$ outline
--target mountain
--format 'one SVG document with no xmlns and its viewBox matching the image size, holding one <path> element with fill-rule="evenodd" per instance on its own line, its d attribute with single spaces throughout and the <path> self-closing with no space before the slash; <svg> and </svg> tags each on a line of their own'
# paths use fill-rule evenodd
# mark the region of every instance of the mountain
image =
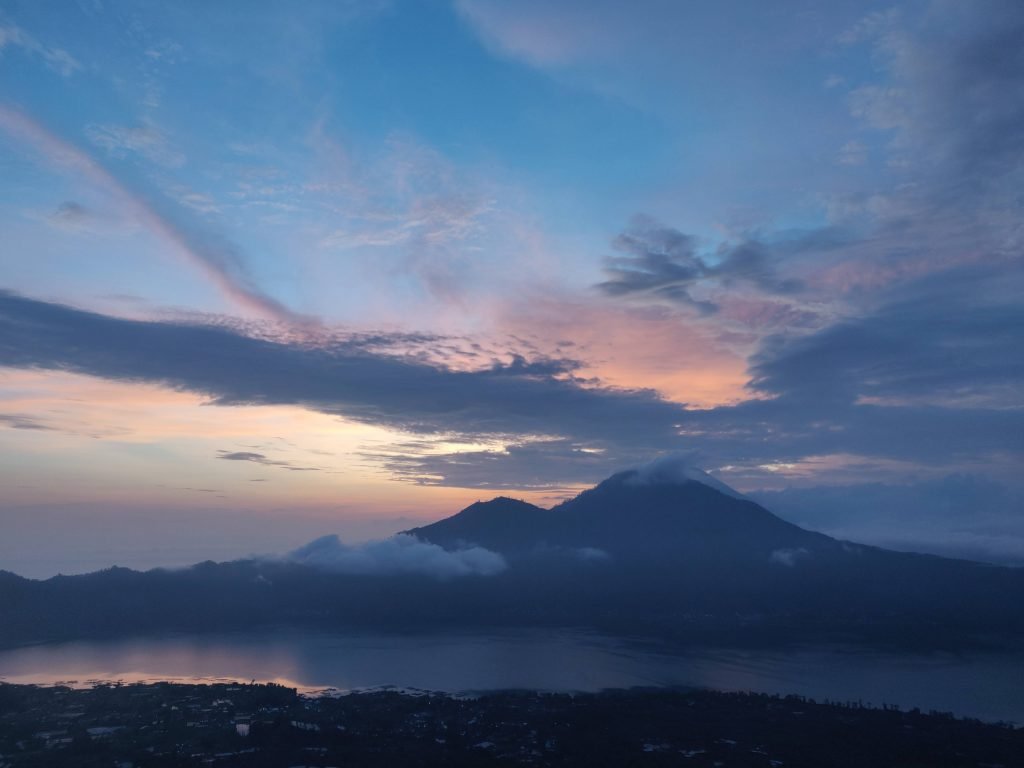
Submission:
<svg viewBox="0 0 1024 768">
<path fill-rule="evenodd" d="M 542 533 L 549 524 L 550 511 L 526 502 L 506 497 L 498 497 L 488 501 L 478 501 L 455 515 L 426 526 L 409 530 L 404 533 L 441 546 L 447 549 L 454 549 L 465 544 L 475 544 L 503 554 L 508 554 L 531 550 L 536 546 Z"/>
<path fill-rule="evenodd" d="M 187 569 L 138 572 L 115 568 L 92 574 L 35 581 L 0 572 L 0 645 L 104 635 L 254 628 L 263 625 L 415 631 L 471 628 L 584 626 L 611 633 L 668 638 L 674 642 L 746 644 L 823 641 L 886 643 L 934 649 L 983 640 L 1017 644 L 1024 633 L 1024 570 L 904 553 L 841 541 L 795 526 L 694 469 L 651 466 L 619 473 L 550 510 L 505 497 L 477 503 L 448 518 L 367 548 L 346 547 L 330 536 L 287 557 L 200 564 Z"/>
<path fill-rule="evenodd" d="M 737 561 L 747 562 L 760 557 L 765 563 L 785 552 L 812 551 L 838 548 L 838 543 L 824 535 L 807 531 L 783 520 L 706 475 L 690 474 L 682 478 L 646 477 L 638 470 L 630 470 L 614 475 L 593 488 L 549 510 L 505 497 L 476 503 L 450 518 L 405 533 L 447 548 L 477 544 L 515 559 L 552 550 L 599 550 L 619 562 Z"/>
<path fill-rule="evenodd" d="M 1024 571 L 932 556 L 898 552 L 842 541 L 795 526 L 698 470 L 686 467 L 657 471 L 645 467 L 619 473 L 548 511 L 510 498 L 475 504 L 454 516 L 406 533 L 447 548 L 478 545 L 505 555 L 523 587 L 552 601 L 560 594 L 572 596 L 561 603 L 567 615 L 600 616 L 622 627 L 633 621 L 677 628 L 693 624 L 694 615 L 717 625 L 722 620 L 763 627 L 784 622 L 794 634 L 851 630 L 926 644 L 947 636 L 948 629 L 967 634 L 982 628 L 1024 627 Z"/>
</svg>

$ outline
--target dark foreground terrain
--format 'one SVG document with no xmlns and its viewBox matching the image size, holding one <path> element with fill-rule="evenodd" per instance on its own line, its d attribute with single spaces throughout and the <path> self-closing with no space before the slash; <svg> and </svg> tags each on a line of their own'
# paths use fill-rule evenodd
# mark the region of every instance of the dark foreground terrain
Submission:
<svg viewBox="0 0 1024 768">
<path fill-rule="evenodd" d="M 91 766 L 143 768 L 147 766 L 465 766 L 540 765 L 567 766 L 756 766 L 765 768 L 843 766 L 871 767 L 1024 766 L 1024 729 L 953 718 L 949 715 L 814 702 L 802 698 L 673 690 L 637 690 L 578 695 L 507 692 L 467 700 L 448 696 L 375 692 L 336 697 L 306 697 L 276 685 L 104 685 L 85 690 L 0 684 L 0 766 Z"/>
</svg>

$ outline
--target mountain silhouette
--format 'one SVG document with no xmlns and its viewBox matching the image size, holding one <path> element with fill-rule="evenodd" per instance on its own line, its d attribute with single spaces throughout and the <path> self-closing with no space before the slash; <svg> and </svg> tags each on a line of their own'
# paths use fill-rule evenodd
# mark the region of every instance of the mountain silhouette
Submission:
<svg viewBox="0 0 1024 768">
<path fill-rule="evenodd" d="M 659 463 L 619 473 L 549 510 L 507 497 L 476 503 L 449 518 L 405 532 L 405 536 L 361 548 L 327 536 L 286 556 L 219 563 L 207 562 L 185 569 L 138 572 L 116 567 L 92 574 L 35 581 L 0 572 L 0 645 L 91 636 L 254 628 L 268 625 L 413 631 L 497 627 L 587 627 L 620 634 L 667 637 L 675 642 L 747 644 L 822 641 L 864 642 L 931 648 L 994 641 L 1016 644 L 1024 631 L 1024 570 L 889 550 L 842 541 L 792 525 L 693 467 Z"/>
<path fill-rule="evenodd" d="M 707 560 L 740 557 L 762 557 L 767 563 L 775 552 L 804 550 L 808 552 L 838 547 L 835 540 L 788 523 L 754 502 L 743 497 L 718 482 L 710 483 L 699 477 L 645 476 L 636 468 L 616 474 L 574 498 L 547 510 L 527 503 L 503 497 L 486 502 L 477 502 L 450 518 L 405 532 L 449 549 L 459 546 L 479 545 L 513 558 L 560 548 L 600 550 L 621 561 L 692 559 Z"/>
</svg>

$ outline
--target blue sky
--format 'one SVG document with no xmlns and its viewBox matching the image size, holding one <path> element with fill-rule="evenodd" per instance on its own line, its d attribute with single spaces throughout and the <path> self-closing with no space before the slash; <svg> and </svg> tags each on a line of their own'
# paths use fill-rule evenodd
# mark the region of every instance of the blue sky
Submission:
<svg viewBox="0 0 1024 768">
<path fill-rule="evenodd" d="M 1021 174 L 1024 167 L 1023 14 L 1014 2 L 638 2 L 437 2 L 168 3 L 92 0 L 63 4 L 0 1 L 0 340 L 0 451 L 11 543 L 0 559 L 39 546 L 39 572 L 102 562 L 112 552 L 72 555 L 68 542 L 99 517 L 124 534 L 117 556 L 142 565 L 204 557 L 201 544 L 162 535 L 167 516 L 225 522 L 265 533 L 218 546 L 215 555 L 298 545 L 280 531 L 363 533 L 445 513 L 498 490 L 549 502 L 651 455 L 680 451 L 742 490 L 773 493 L 773 508 L 796 515 L 835 498 L 835 487 L 875 508 L 884 489 L 910 512 L 815 519 L 853 538 L 1015 561 L 1024 557 L 1021 469 Z M 936 523 L 924 513 L 948 487 L 968 488 Z M 65 521 L 67 538 L 46 534 L 54 518 Z"/>
</svg>

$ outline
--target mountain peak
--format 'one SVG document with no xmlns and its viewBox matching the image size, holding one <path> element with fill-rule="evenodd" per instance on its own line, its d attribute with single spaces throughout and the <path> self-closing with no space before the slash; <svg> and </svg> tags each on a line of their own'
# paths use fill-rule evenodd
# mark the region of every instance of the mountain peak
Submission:
<svg viewBox="0 0 1024 768">
<path fill-rule="evenodd" d="M 539 508 L 523 500 L 505 496 L 499 496 L 486 501 L 479 500 L 470 505 L 458 514 L 471 513 L 486 513 L 488 514 L 514 512 L 528 510 L 534 510 Z"/>
<path fill-rule="evenodd" d="M 497 497 L 488 501 L 477 501 L 455 515 L 432 524 L 402 532 L 447 548 L 476 544 L 486 546 L 494 539 L 526 546 L 530 542 L 537 531 L 543 529 L 543 520 L 550 512 L 527 502 L 509 497 Z"/>
<path fill-rule="evenodd" d="M 709 487 L 727 496 L 737 499 L 745 499 L 743 495 L 723 482 L 696 466 L 688 456 L 679 454 L 670 454 L 634 468 L 617 473 L 601 483 L 622 483 L 633 486 L 649 486 L 682 485 L 692 481 Z"/>
<path fill-rule="evenodd" d="M 784 521 L 693 465 L 686 457 L 666 456 L 644 465 L 620 472 L 591 488 L 549 510 L 506 497 L 475 503 L 448 519 L 406 532 L 446 548 L 476 544 L 507 555 L 563 549 L 595 548 L 618 557 L 642 561 L 654 552 L 663 557 L 706 557 L 738 550 L 766 561 L 775 549 L 801 549 L 825 539 Z"/>
</svg>

